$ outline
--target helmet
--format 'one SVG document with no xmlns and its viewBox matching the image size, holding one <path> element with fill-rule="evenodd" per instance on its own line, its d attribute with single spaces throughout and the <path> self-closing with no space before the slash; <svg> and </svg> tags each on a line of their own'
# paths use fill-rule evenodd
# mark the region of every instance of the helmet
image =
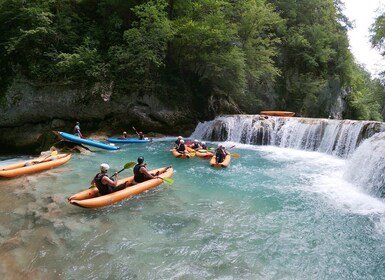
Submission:
<svg viewBox="0 0 385 280">
<path fill-rule="evenodd" d="M 199 141 L 196 139 L 193 141 L 196 143 Z"/>
<path fill-rule="evenodd" d="M 126 130 L 125 132 L 124 130 L 123 134 L 127 134 Z"/>
<path fill-rule="evenodd" d="M 110 166 L 108 164 L 104 163 L 103 162 L 100 166 L 100 170 L 103 172 L 107 172 L 109 170 Z"/>
<path fill-rule="evenodd" d="M 80 123 L 78 122 L 76 122 L 76 125 L 80 125 Z"/>
<path fill-rule="evenodd" d="M 183 137 L 182 136 L 178 136 L 178 139 L 182 139 Z"/>
<path fill-rule="evenodd" d="M 207 143 L 203 141 L 200 143 L 204 145 Z"/>
<path fill-rule="evenodd" d="M 140 164 L 144 162 L 144 158 L 145 157 L 141 156 L 139 158 L 138 156 L 137 162 Z"/>
<path fill-rule="evenodd" d="M 222 147 L 222 144 L 218 144 L 218 148 Z"/>
<path fill-rule="evenodd" d="M 140 132 L 138 133 L 142 135 L 143 133 L 144 132 Z"/>
<path fill-rule="evenodd" d="M 184 142 L 184 140 L 179 140 L 181 141 L 179 142 L 183 144 Z"/>
</svg>

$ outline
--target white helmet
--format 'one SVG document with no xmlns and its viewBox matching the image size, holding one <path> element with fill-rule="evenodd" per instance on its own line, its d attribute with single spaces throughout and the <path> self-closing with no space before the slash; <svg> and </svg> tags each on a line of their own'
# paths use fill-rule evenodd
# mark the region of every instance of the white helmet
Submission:
<svg viewBox="0 0 385 280">
<path fill-rule="evenodd" d="M 222 144 L 218 144 L 218 148 L 223 146 L 222 145 Z"/>
<path fill-rule="evenodd" d="M 100 170 L 103 172 L 107 172 L 109 170 L 110 166 L 108 164 L 104 163 L 103 162 L 100 166 Z"/>
<path fill-rule="evenodd" d="M 183 137 L 182 136 L 178 136 L 178 139 L 182 139 Z"/>
<path fill-rule="evenodd" d="M 200 143 L 204 145 L 207 143 L 203 141 Z"/>
<path fill-rule="evenodd" d="M 181 141 L 179 142 L 183 144 L 184 142 L 184 140 L 179 140 Z"/>
<path fill-rule="evenodd" d="M 196 143 L 199 141 L 196 139 L 193 141 Z"/>
</svg>

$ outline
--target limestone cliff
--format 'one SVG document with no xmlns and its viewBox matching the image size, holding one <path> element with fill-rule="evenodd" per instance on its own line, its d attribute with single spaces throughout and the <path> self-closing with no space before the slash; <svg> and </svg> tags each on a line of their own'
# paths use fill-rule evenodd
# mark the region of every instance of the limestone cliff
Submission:
<svg viewBox="0 0 385 280">
<path fill-rule="evenodd" d="M 171 135 L 191 133 L 197 122 L 197 117 L 186 107 L 173 107 L 166 102 L 162 102 L 155 96 L 146 95 L 138 96 L 118 94 L 113 90 L 113 84 L 98 83 L 92 86 L 59 84 L 37 85 L 24 80 L 15 80 L 0 100 L 1 117 L 0 122 L 0 152 L 35 152 L 44 146 L 52 142 L 54 137 L 51 131 L 56 130 L 71 132 L 75 122 L 79 121 L 85 135 L 100 131 L 110 134 L 118 134 L 134 126 L 146 133 L 153 132 Z"/>
</svg>

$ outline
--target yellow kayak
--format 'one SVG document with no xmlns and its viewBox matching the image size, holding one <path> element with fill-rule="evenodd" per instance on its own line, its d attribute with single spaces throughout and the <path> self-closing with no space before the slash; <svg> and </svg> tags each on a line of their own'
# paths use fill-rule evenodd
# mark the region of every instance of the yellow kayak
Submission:
<svg viewBox="0 0 385 280">
<path fill-rule="evenodd" d="M 134 176 L 129 177 L 118 180 L 118 186 L 125 183 L 128 187 L 122 190 L 112 193 L 105 195 L 100 196 L 97 188 L 95 187 L 88 189 L 82 191 L 78 193 L 73 195 L 68 199 L 69 203 L 80 207 L 89 208 L 96 208 L 106 206 L 118 202 L 122 200 L 141 193 L 147 190 L 155 187 L 163 183 L 163 180 L 159 178 L 147 180 L 147 181 L 130 186 L 133 182 Z M 160 172 L 159 177 L 164 178 L 169 178 L 173 175 L 174 169 L 165 167 L 150 171 L 150 173 L 155 173 L 158 171 Z"/>
<path fill-rule="evenodd" d="M 53 168 L 62 165 L 71 159 L 71 154 L 59 154 L 54 156 L 50 156 L 43 159 L 37 158 L 31 160 L 23 161 L 8 165 L 4 166 L 0 166 L 0 177 L 6 177 L 10 178 L 32 173 L 38 172 Z"/>
</svg>

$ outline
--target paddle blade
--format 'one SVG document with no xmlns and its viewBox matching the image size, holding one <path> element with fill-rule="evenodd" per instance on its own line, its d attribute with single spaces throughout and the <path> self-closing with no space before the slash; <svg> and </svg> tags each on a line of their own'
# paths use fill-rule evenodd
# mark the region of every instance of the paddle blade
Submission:
<svg viewBox="0 0 385 280">
<path fill-rule="evenodd" d="M 196 156 L 195 155 L 195 151 L 191 151 L 193 152 L 189 152 L 189 155 L 192 157 Z"/>
<path fill-rule="evenodd" d="M 175 181 L 171 178 L 161 178 L 163 181 L 164 182 L 169 185 L 172 185 L 174 182 Z"/>
<path fill-rule="evenodd" d="M 234 158 L 240 158 L 240 154 L 231 154 L 231 157 Z"/>
<path fill-rule="evenodd" d="M 235 145 L 233 145 L 228 148 L 226 149 L 230 149 L 235 148 Z"/>
<path fill-rule="evenodd" d="M 55 156 L 59 153 L 55 150 L 51 152 L 51 156 Z"/>
<path fill-rule="evenodd" d="M 127 169 L 132 167 L 136 165 L 137 164 L 133 161 L 132 161 L 130 162 L 129 162 L 124 165 L 124 169 Z"/>
</svg>

